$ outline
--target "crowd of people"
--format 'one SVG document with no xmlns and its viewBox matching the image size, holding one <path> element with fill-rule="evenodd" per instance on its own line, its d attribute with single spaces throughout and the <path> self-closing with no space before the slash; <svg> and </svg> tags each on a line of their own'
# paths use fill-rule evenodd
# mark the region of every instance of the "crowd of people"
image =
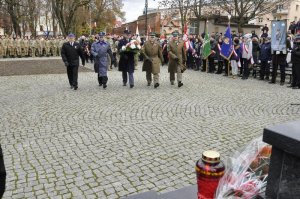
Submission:
<svg viewBox="0 0 300 199">
<path fill-rule="evenodd" d="M 296 34 L 300 31 L 300 29 L 293 21 L 287 31 L 286 46 L 286 52 L 272 52 L 270 32 L 266 24 L 262 29 L 262 33 L 259 36 L 254 32 L 246 34 L 231 32 L 231 38 L 234 50 L 230 57 L 224 58 L 221 52 L 221 47 L 226 38 L 222 33 L 210 33 L 209 38 L 211 54 L 207 57 L 204 57 L 204 41 L 205 34 L 199 35 L 190 35 L 185 38 L 176 31 L 170 37 L 166 38 L 162 37 L 158 38 L 155 33 L 149 34 L 148 38 L 132 34 L 127 30 L 121 35 L 111 35 L 103 33 L 87 36 L 79 36 L 76 42 L 80 51 L 78 55 L 82 58 L 84 64 L 90 62 L 94 64 L 94 68 L 98 75 L 98 81 L 101 86 L 107 87 L 107 74 L 101 69 L 102 76 L 100 78 L 99 69 L 99 51 L 103 50 L 101 46 L 107 46 L 104 53 L 105 59 L 101 63 L 107 65 L 107 70 L 111 70 L 114 67 L 125 68 L 121 65 L 133 65 L 133 71 L 127 67 L 128 77 L 123 73 L 123 84 L 126 85 L 128 78 L 131 89 L 134 85 L 133 80 L 133 72 L 137 69 L 138 61 L 149 62 L 147 53 L 153 50 L 153 43 L 156 48 L 159 46 L 158 58 L 160 59 L 162 64 L 174 65 L 174 63 L 183 67 L 197 71 L 220 74 L 224 74 L 224 76 L 230 76 L 234 79 L 241 76 L 241 79 L 246 80 L 252 75 L 255 79 L 257 77 L 261 80 L 266 80 L 270 83 L 275 83 L 276 81 L 278 66 L 280 69 L 280 84 L 284 85 L 286 76 L 285 71 L 289 64 L 294 66 L 296 61 L 292 57 L 292 52 L 298 49 L 297 40 L 300 36 Z M 69 43 L 68 38 L 60 37 L 51 37 L 49 38 L 39 37 L 35 39 L 28 37 L 22 38 L 18 37 L 14 38 L 10 37 L 2 36 L 0 40 L 0 58 L 13 57 L 58 56 L 62 56 L 66 60 L 66 55 L 62 51 L 66 48 L 62 48 L 64 43 Z M 122 47 L 127 45 L 131 41 L 136 41 L 141 46 L 141 50 L 135 52 L 133 55 L 129 52 L 122 52 Z M 185 51 L 176 57 L 176 61 L 172 60 L 172 45 L 174 40 L 176 40 L 176 46 L 182 43 Z M 300 88 L 299 77 L 299 67 L 293 67 L 292 72 L 293 73 L 291 87 L 296 88 Z M 155 89 L 160 84 L 157 77 L 159 72 L 154 72 L 154 80 Z M 170 82 L 174 84 L 174 73 L 177 73 L 177 67 L 171 73 Z M 147 72 L 146 78 L 149 86 L 152 80 L 151 75 Z M 182 86 L 182 78 L 180 73 L 179 76 L 180 86 Z M 156 59 L 155 63 L 151 62 L 150 65 L 157 65 L 158 61 Z M 69 81 L 73 88 L 78 86 L 76 82 L 75 86 Z M 143 45 L 148 42 L 152 42 L 152 45 Z M 72 41 L 75 42 L 74 36 L 71 34 Z M 156 71 L 156 66 L 149 69 Z"/>
</svg>

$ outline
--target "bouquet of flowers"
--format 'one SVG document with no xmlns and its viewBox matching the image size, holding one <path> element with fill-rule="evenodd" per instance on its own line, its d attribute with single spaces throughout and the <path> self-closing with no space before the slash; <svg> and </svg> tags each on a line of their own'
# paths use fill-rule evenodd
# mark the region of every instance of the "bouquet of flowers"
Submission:
<svg viewBox="0 0 300 199">
<path fill-rule="evenodd" d="M 135 54 L 139 52 L 141 48 L 140 44 L 139 42 L 135 40 L 131 40 L 128 44 L 127 42 L 127 45 L 122 46 L 121 51 L 121 53 L 132 52 Z"/>
<path fill-rule="evenodd" d="M 242 152 L 237 152 L 234 156 L 229 159 L 229 164 L 228 168 L 223 177 L 220 181 L 216 192 L 215 199 L 253 199 L 264 198 L 268 175 L 270 158 L 271 154 L 271 146 L 266 144 L 262 142 L 262 137 L 259 137 L 251 142 L 248 146 L 246 146 Z"/>
</svg>

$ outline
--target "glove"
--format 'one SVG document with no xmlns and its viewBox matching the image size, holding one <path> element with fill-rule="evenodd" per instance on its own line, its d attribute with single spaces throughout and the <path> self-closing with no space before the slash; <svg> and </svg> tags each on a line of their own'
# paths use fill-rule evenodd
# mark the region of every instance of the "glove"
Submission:
<svg viewBox="0 0 300 199">
<path fill-rule="evenodd" d="M 258 63 L 261 63 L 261 60 L 258 60 Z"/>
<path fill-rule="evenodd" d="M 179 61 L 179 58 L 177 57 L 173 59 L 177 62 Z"/>
<path fill-rule="evenodd" d="M 70 66 L 69 65 L 69 63 L 68 62 L 64 62 L 66 67 Z"/>
<path fill-rule="evenodd" d="M 271 61 L 268 61 L 268 63 L 271 63 Z"/>
</svg>

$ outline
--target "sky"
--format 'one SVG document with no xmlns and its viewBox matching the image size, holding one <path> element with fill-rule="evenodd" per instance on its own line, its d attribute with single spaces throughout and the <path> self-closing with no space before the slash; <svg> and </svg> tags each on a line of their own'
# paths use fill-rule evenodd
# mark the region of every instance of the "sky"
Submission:
<svg viewBox="0 0 300 199">
<path fill-rule="evenodd" d="M 126 22 L 130 22 L 136 20 L 138 17 L 139 16 L 143 14 L 143 11 L 145 7 L 145 0 L 123 0 L 123 4 L 124 4 L 122 11 L 125 12 L 125 16 Z M 148 8 L 157 8 L 159 0 L 148 0 Z"/>
</svg>

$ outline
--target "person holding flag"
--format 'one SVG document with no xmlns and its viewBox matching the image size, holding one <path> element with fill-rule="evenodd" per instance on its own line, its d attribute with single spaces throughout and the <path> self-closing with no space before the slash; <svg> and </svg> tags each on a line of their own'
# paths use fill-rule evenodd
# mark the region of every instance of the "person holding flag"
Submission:
<svg viewBox="0 0 300 199">
<path fill-rule="evenodd" d="M 229 75 L 230 70 L 229 61 L 232 55 L 234 50 L 233 47 L 232 39 L 231 34 L 231 29 L 229 25 L 228 26 L 225 32 L 222 44 L 220 47 L 220 55 L 224 58 L 225 64 L 225 74 Z"/>
<path fill-rule="evenodd" d="M 168 71 L 170 74 L 170 79 L 171 85 L 174 85 L 175 77 L 175 73 L 177 73 L 177 77 L 178 87 L 179 87 L 183 86 L 182 79 L 182 73 L 185 71 L 186 67 L 185 65 L 186 61 L 186 52 L 184 47 L 184 43 L 178 39 L 179 33 L 178 31 L 174 31 L 172 34 L 173 36 L 171 40 L 168 45 L 169 60 Z"/>
<path fill-rule="evenodd" d="M 205 72 L 207 68 L 207 60 L 211 53 L 212 53 L 211 50 L 211 45 L 209 36 L 207 32 L 207 28 L 206 26 L 205 31 L 203 46 L 203 51 L 202 55 L 203 65 L 202 72 Z"/>
</svg>

